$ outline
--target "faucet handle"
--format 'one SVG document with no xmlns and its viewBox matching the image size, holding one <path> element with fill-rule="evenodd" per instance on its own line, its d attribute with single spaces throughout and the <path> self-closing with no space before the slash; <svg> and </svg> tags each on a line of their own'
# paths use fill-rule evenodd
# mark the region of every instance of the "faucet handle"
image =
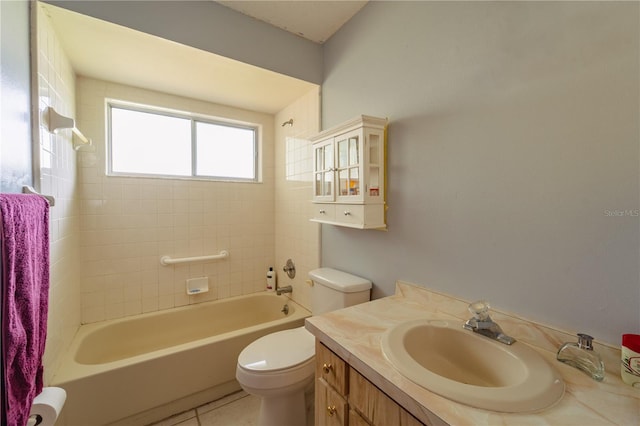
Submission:
<svg viewBox="0 0 640 426">
<path fill-rule="evenodd" d="M 479 321 L 486 321 L 489 317 L 489 311 L 490 307 L 489 303 L 485 300 L 480 300 L 469 304 L 468 309 L 475 319 Z"/>
</svg>

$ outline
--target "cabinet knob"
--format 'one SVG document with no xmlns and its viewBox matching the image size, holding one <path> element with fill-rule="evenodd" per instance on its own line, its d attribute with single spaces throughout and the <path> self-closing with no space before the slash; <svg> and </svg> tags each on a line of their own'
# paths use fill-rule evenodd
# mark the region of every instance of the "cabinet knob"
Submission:
<svg viewBox="0 0 640 426">
<path fill-rule="evenodd" d="M 330 417 L 334 415 L 336 412 L 337 411 L 335 406 L 328 406 L 327 409 L 328 414 Z"/>
<path fill-rule="evenodd" d="M 319 210 L 319 214 L 326 214 L 326 211 L 324 209 L 320 209 L 322 210 Z"/>
<path fill-rule="evenodd" d="M 351 215 L 350 211 L 344 211 L 344 216 L 349 216 Z"/>
<path fill-rule="evenodd" d="M 322 369 L 324 373 L 324 374 L 328 374 L 332 369 L 332 364 L 328 363 L 324 363 Z"/>
</svg>

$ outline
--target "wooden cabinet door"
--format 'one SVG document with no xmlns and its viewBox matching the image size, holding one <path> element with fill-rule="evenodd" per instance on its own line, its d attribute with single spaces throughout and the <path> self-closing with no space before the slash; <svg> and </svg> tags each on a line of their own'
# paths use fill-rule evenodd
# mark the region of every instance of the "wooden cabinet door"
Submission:
<svg viewBox="0 0 640 426">
<path fill-rule="evenodd" d="M 360 414 L 352 409 L 350 409 L 349 412 L 349 422 L 348 426 L 371 426 Z"/>
<path fill-rule="evenodd" d="M 386 426 L 390 425 L 401 426 L 417 426 L 422 424 L 409 413 L 354 369 L 350 367 L 350 376 L 349 380 L 350 386 L 349 401 L 350 407 L 358 412 L 374 426 Z"/>
<path fill-rule="evenodd" d="M 316 340 L 316 377 L 323 379 L 340 394 L 347 395 L 348 391 L 348 381 L 347 366 L 344 360 L 343 360 L 329 349 Z"/>
<path fill-rule="evenodd" d="M 316 379 L 315 396 L 315 425 L 326 426 L 344 426 L 348 425 L 347 413 L 348 409 L 346 400 L 326 383 L 323 379 Z"/>
</svg>

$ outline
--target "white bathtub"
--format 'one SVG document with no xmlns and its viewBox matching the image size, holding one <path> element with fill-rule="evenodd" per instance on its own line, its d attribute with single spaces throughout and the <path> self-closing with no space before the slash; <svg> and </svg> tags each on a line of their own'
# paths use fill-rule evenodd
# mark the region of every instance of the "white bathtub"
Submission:
<svg viewBox="0 0 640 426">
<path fill-rule="evenodd" d="M 275 331 L 301 326 L 311 313 L 288 298 L 270 293 L 257 293 L 252 295 L 242 296 L 115 320 L 81 326 L 70 347 L 66 358 L 54 376 L 52 385 L 64 388 L 68 395 L 59 424 L 91 426 L 111 423 L 136 425 L 145 424 L 218 398 L 240 389 L 235 377 L 237 358 L 242 349 L 257 338 Z M 289 308 L 288 315 L 281 312 L 286 302 Z"/>
</svg>

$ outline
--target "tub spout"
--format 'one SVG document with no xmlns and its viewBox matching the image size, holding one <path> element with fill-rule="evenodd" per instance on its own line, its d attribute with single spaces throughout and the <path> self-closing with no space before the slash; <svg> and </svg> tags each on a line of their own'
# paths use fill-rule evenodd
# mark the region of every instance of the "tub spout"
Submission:
<svg viewBox="0 0 640 426">
<path fill-rule="evenodd" d="M 290 284 L 289 286 L 281 287 L 277 288 L 276 293 L 277 291 L 277 295 L 281 295 L 284 293 L 292 293 L 292 287 Z"/>
</svg>

